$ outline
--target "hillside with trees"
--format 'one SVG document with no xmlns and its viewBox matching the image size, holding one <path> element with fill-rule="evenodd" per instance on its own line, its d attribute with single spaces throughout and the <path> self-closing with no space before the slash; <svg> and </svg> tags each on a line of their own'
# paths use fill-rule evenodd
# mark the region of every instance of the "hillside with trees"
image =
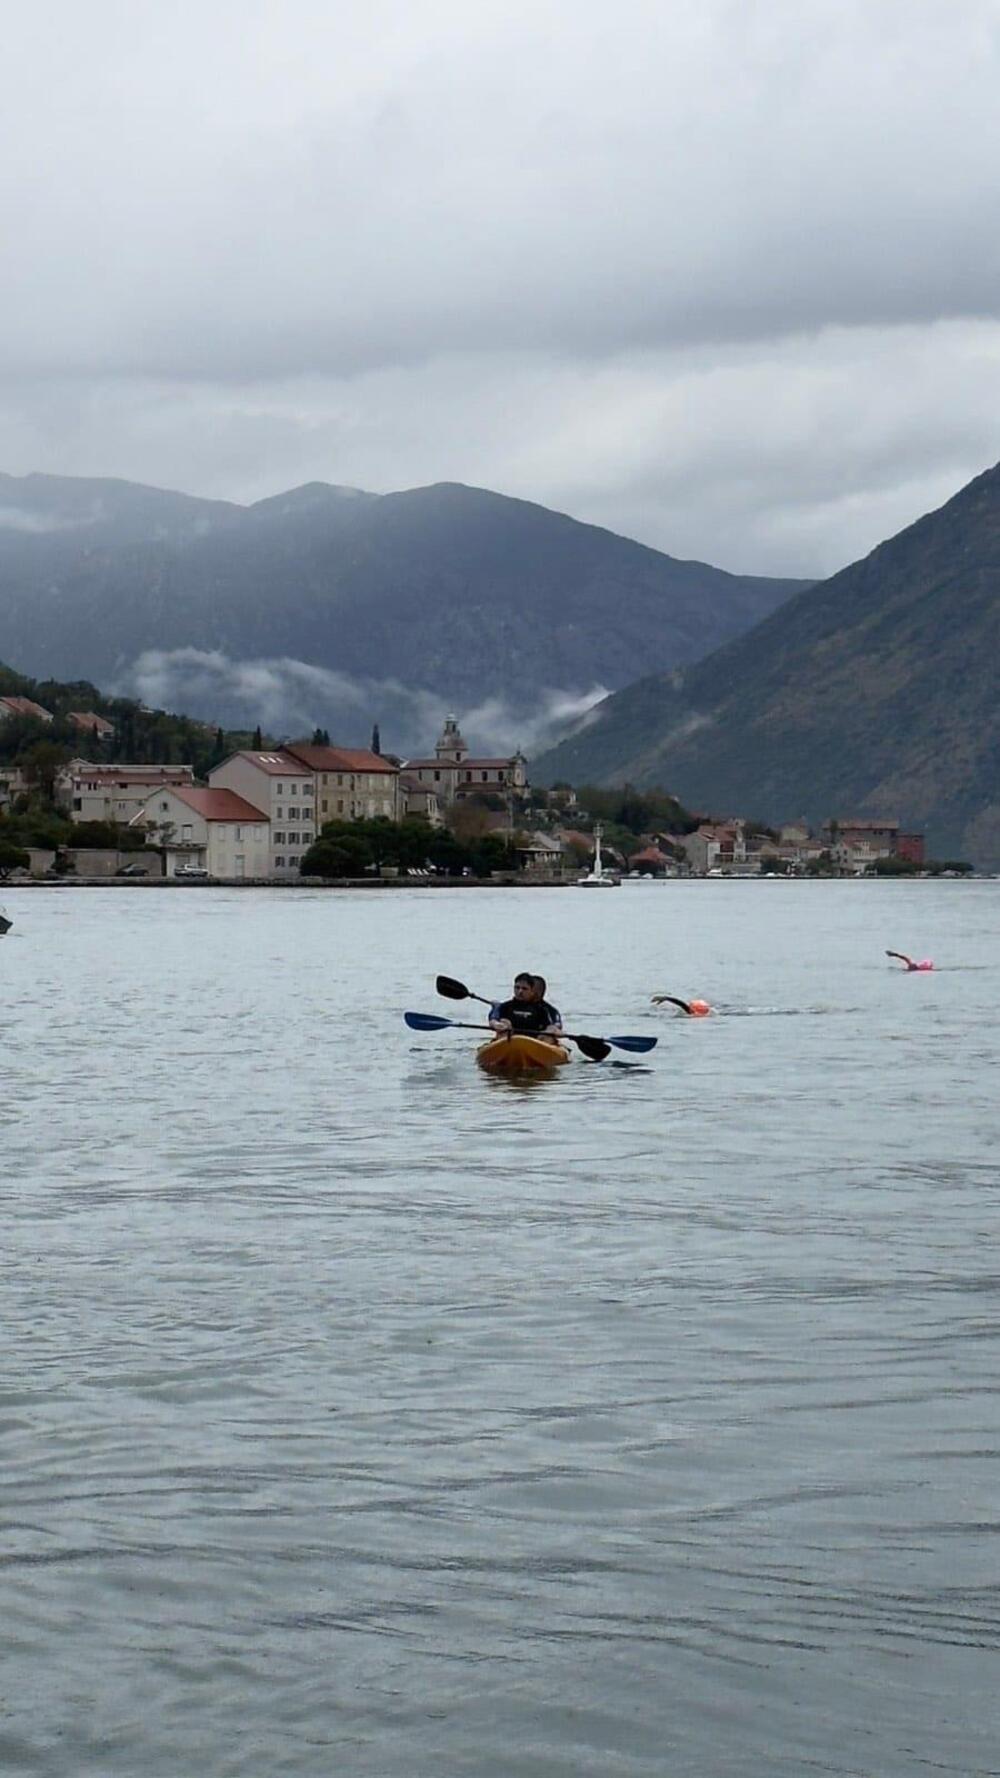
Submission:
<svg viewBox="0 0 1000 1778">
<path fill-rule="evenodd" d="M 996 664 L 1000 648 L 1000 465 L 978 477 L 946 504 L 830 579 L 801 593 L 749 633 L 680 673 L 649 675 L 599 705 L 585 726 L 532 763 L 532 777 L 543 784 L 558 778 L 667 787 L 694 807 L 780 820 L 802 815 L 817 821 L 832 815 L 890 817 L 927 832 L 930 851 L 941 857 L 973 858 L 981 868 L 1000 869 L 1000 724 Z"/>
</svg>

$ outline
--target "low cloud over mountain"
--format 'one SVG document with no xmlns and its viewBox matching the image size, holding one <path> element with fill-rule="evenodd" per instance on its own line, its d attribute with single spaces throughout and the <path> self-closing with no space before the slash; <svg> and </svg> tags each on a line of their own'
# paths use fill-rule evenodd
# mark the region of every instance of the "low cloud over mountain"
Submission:
<svg viewBox="0 0 1000 1778">
<path fill-rule="evenodd" d="M 300 735 L 318 726 L 349 743 L 366 742 L 373 722 L 379 722 L 384 750 L 414 756 L 430 749 L 449 710 L 438 694 L 391 680 L 358 678 L 289 658 L 233 660 L 222 653 L 187 648 L 170 651 L 146 650 L 111 688 L 117 695 L 135 696 L 152 707 L 181 710 L 196 716 L 209 716 L 231 727 L 261 727 L 277 736 Z M 462 728 L 471 745 L 487 753 L 506 753 L 519 746 L 527 752 L 543 746 L 607 694 L 603 686 L 582 694 L 551 690 L 540 693 L 533 715 L 517 714 L 503 698 L 492 697 L 462 711 Z"/>
</svg>

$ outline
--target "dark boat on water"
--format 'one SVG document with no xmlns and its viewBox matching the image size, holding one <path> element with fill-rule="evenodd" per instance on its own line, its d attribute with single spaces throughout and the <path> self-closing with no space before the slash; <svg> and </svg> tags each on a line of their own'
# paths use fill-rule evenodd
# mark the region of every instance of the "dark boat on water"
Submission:
<svg viewBox="0 0 1000 1778">
<path fill-rule="evenodd" d="M 0 937 L 10 931 L 13 921 L 7 916 L 2 908 L 0 908 Z"/>
</svg>

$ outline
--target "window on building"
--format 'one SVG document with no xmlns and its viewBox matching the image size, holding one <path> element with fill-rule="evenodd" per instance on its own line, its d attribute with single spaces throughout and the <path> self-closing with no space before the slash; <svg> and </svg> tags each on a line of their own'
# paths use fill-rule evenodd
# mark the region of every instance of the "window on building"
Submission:
<svg viewBox="0 0 1000 1778">
<path fill-rule="evenodd" d="M 288 796 L 293 797 L 298 794 L 298 786 L 295 784 L 290 784 Z"/>
<path fill-rule="evenodd" d="M 238 824 L 234 829 L 234 837 L 236 841 L 242 841 L 242 829 Z"/>
<path fill-rule="evenodd" d="M 337 808 L 338 812 L 342 814 L 344 810 L 344 803 L 343 799 L 339 799 L 337 804 Z"/>
<path fill-rule="evenodd" d="M 435 770 L 433 775 L 434 777 L 434 781 L 436 782 L 440 781 L 441 775 L 440 770 Z"/>
<path fill-rule="evenodd" d="M 275 832 L 273 838 L 276 845 L 285 845 L 285 834 L 283 830 L 282 832 Z"/>
<path fill-rule="evenodd" d="M 481 774 L 481 778 L 483 782 L 488 781 L 488 777 L 489 775 L 487 771 L 483 771 Z"/>
<path fill-rule="evenodd" d="M 278 782 L 276 785 L 276 793 L 280 795 L 284 793 L 284 788 L 282 782 Z"/>
<path fill-rule="evenodd" d="M 313 793 L 313 786 L 309 783 L 303 783 L 301 793 L 303 797 L 310 797 Z"/>
<path fill-rule="evenodd" d="M 277 819 L 284 819 L 284 814 L 283 807 L 279 806 L 275 809 L 275 815 Z"/>
<path fill-rule="evenodd" d="M 326 813 L 328 809 L 328 802 L 326 798 L 323 798 L 321 804 L 322 813 Z"/>
</svg>

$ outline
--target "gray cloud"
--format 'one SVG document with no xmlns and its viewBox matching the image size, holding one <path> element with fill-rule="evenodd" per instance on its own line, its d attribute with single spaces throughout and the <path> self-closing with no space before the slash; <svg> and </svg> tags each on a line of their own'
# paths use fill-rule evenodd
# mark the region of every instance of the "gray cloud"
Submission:
<svg viewBox="0 0 1000 1778">
<path fill-rule="evenodd" d="M 115 690 L 120 695 L 135 696 L 151 707 L 181 710 L 202 720 L 249 728 L 258 725 L 275 736 L 291 737 L 325 727 L 340 745 L 368 745 L 373 721 L 379 721 L 384 749 L 413 757 L 432 749 L 448 710 L 433 691 L 405 686 L 398 681 L 357 678 L 292 658 L 233 660 L 221 652 L 185 648 L 168 651 L 147 650 L 119 677 Z M 528 710 L 518 710 L 509 700 L 496 696 L 460 713 L 463 732 L 472 748 L 505 753 L 520 745 L 526 752 L 539 750 L 571 721 L 607 696 L 608 687 L 598 685 L 586 692 L 549 691 Z"/>
<path fill-rule="evenodd" d="M 169 10 L 55 0 L 8 20 L 0 185 L 7 239 L 0 460 L 8 469 L 117 474 L 243 499 L 316 477 L 384 490 L 436 479 L 476 481 L 552 503 L 678 552 L 758 571 L 823 572 L 868 547 L 997 456 L 1000 384 L 1000 41 L 994 0 L 772 0 L 760 7 L 729 0 L 629 0 L 612 11 L 593 0 L 426 1 L 378 0 L 362 11 L 321 4 L 177 0 Z"/>
<path fill-rule="evenodd" d="M 0 506 L 0 530 L 8 530 L 28 535 L 41 535 L 75 529 L 94 521 L 74 516 L 63 519 L 15 507 Z"/>
</svg>

